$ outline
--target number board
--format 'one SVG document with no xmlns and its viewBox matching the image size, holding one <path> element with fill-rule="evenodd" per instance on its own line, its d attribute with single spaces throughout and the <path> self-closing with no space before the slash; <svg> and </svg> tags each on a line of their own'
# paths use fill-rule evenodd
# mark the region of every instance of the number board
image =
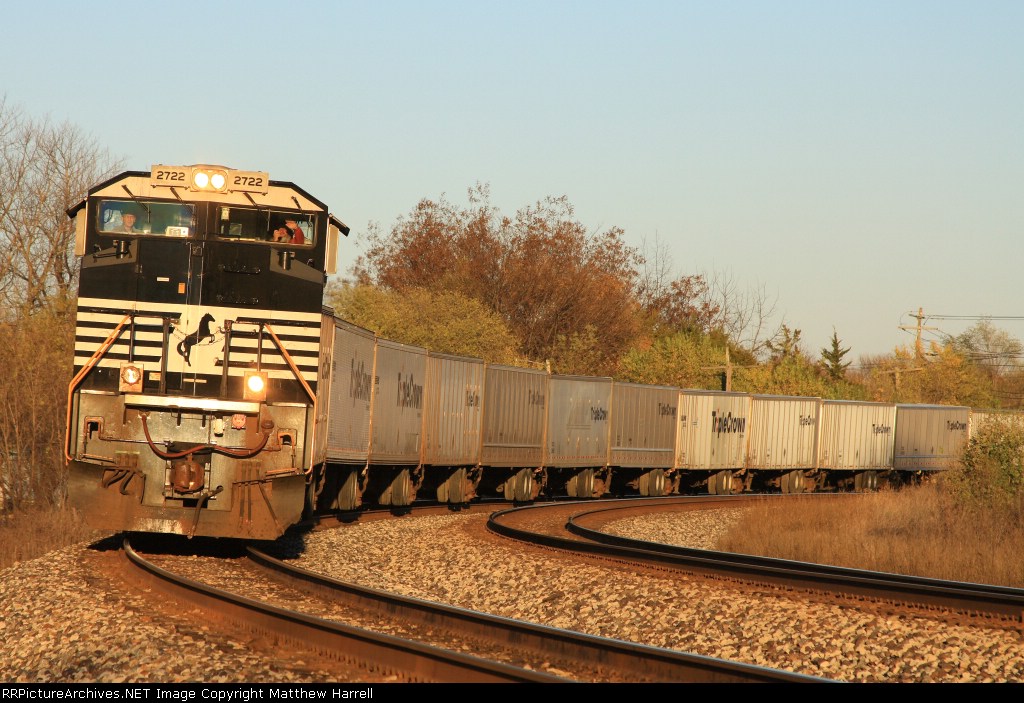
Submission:
<svg viewBox="0 0 1024 703">
<path fill-rule="evenodd" d="M 223 190 L 241 192 L 255 192 L 266 194 L 269 190 L 269 174 L 265 172 L 255 172 L 227 170 L 227 182 Z M 151 170 L 150 185 L 170 187 L 179 186 L 187 188 L 191 187 L 192 167 L 154 165 Z"/>
<path fill-rule="evenodd" d="M 174 186 L 189 187 L 190 183 L 191 169 L 185 167 L 175 166 L 154 165 L 151 170 L 151 185 L 156 186 Z"/>
<path fill-rule="evenodd" d="M 227 184 L 226 189 L 232 191 L 238 191 L 257 192 L 265 194 L 269 191 L 269 174 L 265 172 L 251 172 L 230 170 L 228 174 Z"/>
</svg>

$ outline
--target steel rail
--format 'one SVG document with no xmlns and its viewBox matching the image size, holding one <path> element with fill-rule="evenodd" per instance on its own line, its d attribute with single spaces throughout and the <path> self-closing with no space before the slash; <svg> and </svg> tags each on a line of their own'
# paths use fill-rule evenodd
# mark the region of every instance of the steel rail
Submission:
<svg viewBox="0 0 1024 703">
<path fill-rule="evenodd" d="M 705 498 L 650 502 L 639 501 L 632 506 L 604 507 L 582 511 L 567 519 L 565 531 L 574 537 L 535 533 L 502 523 L 502 518 L 521 510 L 542 509 L 546 506 L 533 506 L 502 511 L 493 515 L 487 526 L 499 534 L 546 546 L 598 555 L 612 556 L 710 575 L 726 575 L 748 580 L 788 587 L 837 593 L 856 598 L 893 602 L 930 609 L 948 610 L 973 617 L 1011 622 L 1020 628 L 1024 621 L 1024 589 L 944 580 L 750 555 L 711 551 L 620 537 L 582 524 L 588 521 L 606 523 L 614 519 L 613 513 L 694 508 L 697 503 L 716 503 L 722 507 L 735 502 L 725 496 L 712 501 Z M 803 500 L 808 496 L 779 498 Z"/>
<path fill-rule="evenodd" d="M 258 635 L 268 635 L 321 657 L 351 666 L 400 674 L 419 682 L 470 683 L 552 683 L 569 681 L 563 678 L 487 660 L 298 613 L 230 593 L 172 573 L 153 564 L 134 551 L 126 537 L 122 552 L 133 569 L 132 575 L 145 581 L 148 587 L 166 596 L 203 609 L 210 619 L 225 622 Z"/>
<path fill-rule="evenodd" d="M 485 640 L 501 646 L 534 653 L 542 657 L 584 664 L 589 668 L 597 667 L 617 681 L 654 682 L 745 683 L 768 682 L 827 682 L 827 679 L 579 633 L 395 594 L 342 581 L 286 563 L 250 546 L 247 550 L 250 558 L 261 567 L 272 570 L 293 585 L 297 581 L 305 587 L 351 606 L 402 620 L 456 632 L 463 636 Z"/>
</svg>

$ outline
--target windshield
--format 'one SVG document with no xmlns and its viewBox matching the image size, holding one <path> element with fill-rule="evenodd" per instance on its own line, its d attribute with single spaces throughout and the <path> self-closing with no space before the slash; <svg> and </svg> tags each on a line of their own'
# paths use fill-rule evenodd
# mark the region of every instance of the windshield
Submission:
<svg viewBox="0 0 1024 703">
<path fill-rule="evenodd" d="M 128 200 L 102 200 L 99 205 L 97 213 L 97 230 L 105 234 L 148 234 L 181 237 L 188 237 L 194 226 L 194 206 L 181 203 L 175 203 Z"/>
<path fill-rule="evenodd" d="M 309 214 L 262 209 L 235 207 L 221 207 L 218 211 L 217 234 L 219 238 L 236 240 L 270 242 L 298 246 L 311 246 L 314 242 L 315 216 Z"/>
</svg>

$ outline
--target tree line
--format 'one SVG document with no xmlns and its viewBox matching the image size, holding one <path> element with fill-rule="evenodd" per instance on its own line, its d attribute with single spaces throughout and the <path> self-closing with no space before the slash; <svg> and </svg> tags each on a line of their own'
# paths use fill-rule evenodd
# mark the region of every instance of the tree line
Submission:
<svg viewBox="0 0 1024 703">
<path fill-rule="evenodd" d="M 506 215 L 492 204 L 487 185 L 472 186 L 463 205 L 444 198 L 425 198 L 387 227 L 375 223 L 368 228 L 364 253 L 353 262 L 347 279 L 329 284 L 327 302 L 344 318 L 394 340 L 452 354 L 481 357 L 491 362 L 547 368 L 559 373 L 605 375 L 641 383 L 739 391 L 917 403 L 946 403 L 998 408 L 1021 408 L 1024 389 L 1020 342 L 987 321 L 919 352 L 904 347 L 851 364 L 850 350 L 835 332 L 829 347 L 808 351 L 798 327 L 774 323 L 775 302 L 764 287 L 744 287 L 724 274 L 678 273 L 663 244 L 631 246 L 621 228 L 590 229 L 578 220 L 567 197 L 548 197 Z M 0 508 L 31 503 L 60 504 L 67 493 L 63 451 L 68 382 L 72 375 L 75 304 L 79 264 L 73 253 L 73 225 L 65 211 L 86 196 L 88 188 L 122 170 L 124 165 L 75 125 L 31 117 L 0 98 L 0 241 L 7 252 L 0 268 L 0 454 Z"/>
<path fill-rule="evenodd" d="M 1021 343 L 984 319 L 960 336 L 950 336 L 921 350 L 899 347 L 888 355 L 862 356 L 856 365 L 836 331 L 827 346 L 813 352 L 806 347 L 798 327 L 773 323 L 774 304 L 763 288 L 743 289 L 719 275 L 676 273 L 663 245 L 645 248 L 628 245 L 620 228 L 589 230 L 576 218 L 568 199 L 549 197 L 507 216 L 491 204 L 487 186 L 470 187 L 465 205 L 457 205 L 445 197 L 423 199 L 389 227 L 371 226 L 364 253 L 353 263 L 348 280 L 329 285 L 327 300 L 341 316 L 391 339 L 448 353 L 482 357 L 493 362 L 544 366 L 560 373 L 612 376 L 626 381 L 693 388 L 906 403 L 937 403 L 992 408 L 1020 408 L 1024 399 L 1024 372 Z"/>
<path fill-rule="evenodd" d="M 73 252 L 74 227 L 65 210 L 85 197 L 87 189 L 121 169 L 119 164 L 93 139 L 71 124 L 32 117 L 0 96 L 0 247 L 6 254 L 0 261 L 0 405 L 0 509 L 33 503 L 59 504 L 67 493 L 63 449 L 68 382 L 71 378 L 74 335 L 74 302 L 80 265 Z"/>
</svg>

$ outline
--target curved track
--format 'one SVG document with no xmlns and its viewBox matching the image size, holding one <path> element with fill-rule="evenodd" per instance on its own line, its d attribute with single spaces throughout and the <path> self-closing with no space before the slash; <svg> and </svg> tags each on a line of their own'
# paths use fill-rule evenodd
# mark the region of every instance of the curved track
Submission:
<svg viewBox="0 0 1024 703">
<path fill-rule="evenodd" d="M 642 563 L 719 577 L 725 576 L 788 588 L 823 592 L 850 598 L 891 603 L 932 611 L 945 611 L 958 618 L 1020 628 L 1024 625 L 1024 589 L 942 580 L 724 552 L 718 552 L 624 538 L 603 532 L 601 526 L 624 517 L 655 511 L 712 509 L 726 506 L 735 507 L 755 499 L 748 496 L 728 497 L 710 497 L 619 501 L 608 506 L 595 507 L 592 503 L 539 505 L 502 511 L 493 514 L 487 526 L 496 533 L 535 544 L 600 556 L 621 558 Z M 856 497 L 826 496 L 774 496 L 774 500 L 852 499 Z"/>
<path fill-rule="evenodd" d="M 251 547 L 248 554 L 255 561 L 289 582 L 362 608 L 386 612 L 395 618 L 450 632 L 461 639 L 482 640 L 501 648 L 509 648 L 537 657 L 539 661 L 557 661 L 560 668 L 579 676 L 581 680 L 596 680 L 610 682 L 790 682 L 820 682 L 824 679 L 610 639 L 509 619 L 451 606 L 405 597 L 335 580 L 285 563 Z"/>
<path fill-rule="evenodd" d="M 337 663 L 363 668 L 370 671 L 391 672 L 407 681 L 434 682 L 523 682 L 542 683 L 565 682 L 564 678 L 450 651 L 409 640 L 352 627 L 252 600 L 174 574 L 153 564 L 134 551 L 126 538 L 122 547 L 132 577 L 161 594 L 202 609 L 208 619 L 223 622 Z"/>
</svg>

